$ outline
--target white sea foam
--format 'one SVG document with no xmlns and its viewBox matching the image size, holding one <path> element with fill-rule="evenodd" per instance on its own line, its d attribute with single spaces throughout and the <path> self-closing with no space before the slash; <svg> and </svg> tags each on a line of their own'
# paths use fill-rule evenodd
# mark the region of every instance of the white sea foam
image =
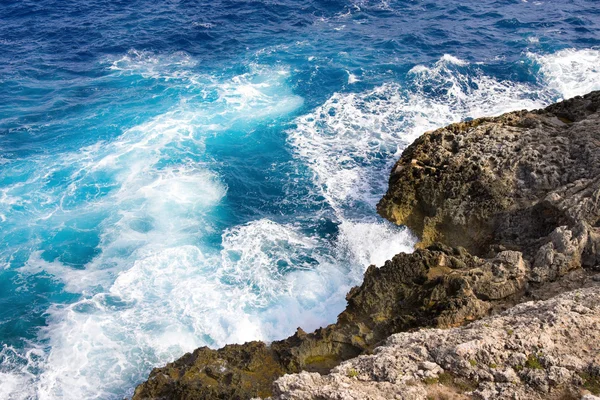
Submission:
<svg viewBox="0 0 600 400">
<path fill-rule="evenodd" d="M 566 99 L 579 95 L 583 95 L 591 91 L 600 89 L 600 50 L 594 49 L 584 49 L 580 50 L 572 49 L 565 49 L 555 53 L 546 55 L 529 54 L 529 57 L 540 64 L 540 72 L 544 86 L 559 93 L 559 95 Z"/>
<path fill-rule="evenodd" d="M 528 85 L 505 81 L 500 81 L 480 73 L 463 71 L 468 63 L 446 54 L 433 66 L 415 66 L 408 74 L 408 87 L 404 88 L 392 82 L 362 93 L 337 93 L 313 112 L 297 119 L 297 128 L 289 131 L 289 140 L 296 153 L 313 171 L 315 179 L 329 203 L 340 212 L 347 212 L 355 202 L 365 202 L 373 206 L 384 193 L 387 182 L 381 176 L 386 176 L 391 165 L 406 146 L 424 132 L 467 118 L 501 114 L 510 110 L 539 107 L 548 102 L 549 97 L 539 97 L 537 88 Z"/>
<path fill-rule="evenodd" d="M 52 171 L 59 171 L 71 165 L 77 166 L 72 174 L 69 190 L 60 194 L 60 207 L 65 219 L 84 212 L 107 213 L 112 214 L 103 228 L 100 246 L 103 252 L 83 269 L 64 268 L 59 261 L 45 262 L 38 253 L 33 253 L 23 271 L 32 272 L 41 269 L 54 274 L 66 284 L 66 290 L 76 293 L 84 293 L 90 288 L 110 285 L 116 274 L 124 268 L 123 257 L 140 257 L 149 252 L 178 244 L 193 232 L 199 236 L 211 227 L 202 218 L 203 213 L 219 202 L 225 193 L 225 188 L 219 181 L 216 175 L 193 162 L 203 152 L 203 132 L 199 129 L 202 121 L 191 111 L 181 112 L 172 112 L 156 117 L 149 122 L 124 132 L 117 140 L 88 147 L 79 152 L 65 155 L 52 167 Z M 74 205 L 80 206 L 81 193 L 88 191 L 90 186 L 97 185 L 98 177 L 109 176 L 112 195 L 88 200 L 83 210 L 73 209 Z M 187 158 L 175 166 L 160 166 L 178 149 L 185 151 Z"/>
<path fill-rule="evenodd" d="M 66 291 L 83 294 L 82 300 L 70 305 L 55 305 L 47 311 L 48 325 L 39 338 L 51 348 L 40 357 L 40 374 L 26 374 L 15 366 L 0 385 L 3 398 L 17 398 L 24 383 L 33 390 L 29 397 L 44 399 L 116 398 L 146 375 L 152 366 L 163 364 L 201 345 L 216 346 L 266 337 L 256 316 L 259 309 L 289 290 L 282 276 L 268 275 L 285 260 L 294 268 L 297 259 L 289 254 L 295 248 L 310 247 L 311 239 L 302 236 L 290 228 L 265 221 L 256 224 L 259 228 L 244 226 L 225 232 L 223 254 L 206 253 L 199 247 L 203 236 L 213 230 L 211 220 L 206 216 L 226 193 L 226 188 L 203 158 L 205 138 L 231 128 L 252 129 L 259 122 L 284 115 L 302 105 L 302 99 L 292 93 L 286 82 L 289 72 L 281 67 L 275 69 L 253 66 L 250 72 L 221 82 L 195 74 L 190 68 L 195 64 L 183 54 L 165 58 L 148 53 L 130 53 L 112 65 L 117 74 L 138 74 L 151 79 L 186 78 L 182 85 L 198 85 L 198 91 L 211 90 L 218 96 L 205 103 L 202 96 L 183 99 L 177 107 L 123 132 L 118 138 L 53 158 L 40 157 L 36 174 L 19 188 L 15 185 L 2 197 L 4 203 L 13 202 L 15 192 L 43 193 L 54 206 L 38 211 L 47 217 L 49 226 L 62 227 L 65 222 L 93 217 L 101 221 L 100 253 L 81 269 L 69 267 L 59 259 L 47 262 L 42 251 L 33 252 L 20 272 L 25 275 L 43 272 L 64 283 Z M 39 189 L 40 183 L 57 173 L 68 174 L 70 183 L 68 191 Z M 6 218 L 16 224 L 18 219 L 9 213 Z M 256 241 L 257 237 L 264 241 L 263 247 Z M 280 236 L 287 232 L 287 240 Z"/>
<path fill-rule="evenodd" d="M 33 386 L 36 376 L 36 371 L 43 367 L 43 362 L 45 355 L 43 351 L 40 347 L 34 347 L 25 351 L 18 351 L 11 346 L 3 345 L 0 349 L 0 398 L 11 400 L 29 400 L 36 397 L 36 392 Z M 11 367 L 11 372 L 5 372 L 9 366 Z"/>
<path fill-rule="evenodd" d="M 397 120 L 401 116 L 397 114 L 395 109 L 389 107 L 395 100 L 381 93 L 387 90 L 387 86 L 368 93 L 358 94 L 352 93 L 346 94 L 337 93 L 313 112 L 297 119 L 297 128 L 289 131 L 289 140 L 299 157 L 313 170 L 316 183 L 323 188 L 323 192 L 329 204 L 340 212 L 345 202 L 372 194 L 371 203 L 376 200 L 376 194 L 371 193 L 370 187 L 372 183 L 365 179 L 369 164 L 380 154 L 397 154 L 398 146 L 403 141 L 402 134 L 396 130 Z"/>
<path fill-rule="evenodd" d="M 197 27 L 199 27 L 207 29 L 211 29 L 215 27 L 215 23 L 214 25 L 213 23 L 201 22 L 196 21 L 192 23 L 192 26 Z"/>
<path fill-rule="evenodd" d="M 345 220 L 340 225 L 340 237 L 338 241 L 339 248 L 348 252 L 352 260 L 358 265 L 365 267 L 372 265 L 381 266 L 394 255 L 404 252 L 412 252 L 412 247 L 415 241 L 408 230 L 403 228 L 399 228 L 383 221 L 379 222 L 354 222 Z"/>
<path fill-rule="evenodd" d="M 205 336 L 215 337 L 218 344 L 224 338 L 235 341 L 254 338 L 251 326 L 235 304 L 228 304 L 227 300 L 232 300 L 214 278 L 211 264 L 196 246 L 180 246 L 162 250 L 135 261 L 132 267 L 120 273 L 109 290 L 63 308 L 55 307 L 49 310 L 50 322 L 47 333 L 52 349 L 47 360 L 48 367 L 42 375 L 39 384 L 40 398 L 112 398 L 125 387 L 131 387 L 132 381 L 142 378 L 141 371 L 156 363 L 172 359 L 198 346 L 211 343 Z"/>
<path fill-rule="evenodd" d="M 149 51 L 141 51 L 132 49 L 125 55 L 115 60 L 112 60 L 109 69 L 117 72 L 121 74 L 138 75 L 148 78 L 153 78 L 176 79 L 188 77 L 190 73 L 190 69 L 197 65 L 197 62 L 188 54 L 184 52 L 179 52 L 167 54 L 159 54 Z"/>
<path fill-rule="evenodd" d="M 225 258 L 222 278 L 227 282 L 236 282 L 236 287 L 244 286 L 251 290 L 244 292 L 245 304 L 258 307 L 252 313 L 255 317 L 256 325 L 261 327 L 261 339 L 272 340 L 292 334 L 298 325 L 309 331 L 332 322 L 345 306 L 345 295 L 352 286 L 360 283 L 366 267 L 373 264 L 380 266 L 398 252 L 411 251 L 413 239 L 407 230 L 384 222 L 359 222 L 345 221 L 340 224 L 337 240 L 331 244 L 322 238 L 307 236 L 292 226 L 279 224 L 266 220 L 259 220 L 242 227 L 234 232 L 224 234 L 235 236 L 235 246 L 230 238 L 224 237 L 224 249 L 221 256 Z M 232 247 L 236 254 L 231 257 Z M 227 266 L 232 260 L 234 265 Z"/>
<path fill-rule="evenodd" d="M 468 62 L 460 59 L 456 57 L 449 54 L 444 54 L 441 59 L 441 62 L 444 62 L 457 65 L 460 66 L 464 66 L 468 65 Z"/>
<path fill-rule="evenodd" d="M 27 385 L 29 382 L 21 376 L 13 373 L 4 373 L 0 372 L 0 398 L 9 399 L 9 396 L 14 399 L 27 399 L 27 393 L 23 392 L 17 398 L 17 394 L 23 386 Z"/>
<path fill-rule="evenodd" d="M 354 74 L 348 71 L 347 70 L 348 76 L 348 84 L 353 84 L 361 81 L 360 80 L 355 74 Z"/>
<path fill-rule="evenodd" d="M 56 171 L 68 171 L 73 183 L 68 192 L 44 194 L 60 196 L 59 206 L 42 214 L 58 225 L 72 217 L 85 217 L 90 210 L 109 215 L 102 222 L 101 253 L 79 271 L 58 261 L 45 261 L 40 251 L 32 254 L 23 274 L 44 271 L 65 283 L 66 290 L 83 294 L 82 300 L 70 305 L 54 305 L 48 312 L 48 326 L 39 337 L 50 348 L 33 346 L 21 356 L 9 350 L 12 371 L 0 370 L 0 397 L 11 399 L 33 398 L 46 399 L 117 398 L 146 376 L 152 366 L 161 365 L 201 345 L 218 346 L 255 339 L 272 340 L 290 335 L 299 325 L 308 331 L 332 322 L 345 305 L 344 294 L 362 279 L 363 270 L 370 264 L 380 265 L 397 253 L 411 251 L 414 239 L 407 230 L 373 218 L 375 203 L 385 191 L 387 171 L 406 145 L 425 131 L 469 117 L 498 114 L 516 108 L 534 108 L 549 102 L 559 84 L 549 79 L 549 91 L 518 83 L 500 81 L 484 75 L 465 62 L 446 55 L 433 66 L 417 66 L 410 71 L 406 87 L 391 83 L 360 93 L 337 93 L 312 112 L 295 120 L 297 127 L 287 133 L 296 158 L 310 167 L 316 184 L 332 208 L 339 226 L 336 238 L 330 241 L 304 232 L 299 226 L 261 219 L 224 231 L 221 251 L 200 248 L 201 237 L 212 230 L 208 214 L 228 190 L 202 159 L 205 137 L 235 127 L 251 128 L 259 121 L 288 113 L 303 103 L 286 84 L 288 70 L 255 67 L 248 73 L 220 83 L 196 74 L 186 55 L 175 55 L 174 66 L 157 55 L 129 53 L 110 67 L 118 74 L 137 74 L 153 79 L 185 78 L 184 85 L 200 85 L 217 94 L 217 99 L 207 103 L 186 98 L 178 107 L 124 132 L 117 140 L 88 147 L 58 160 L 40 159 L 38 176 L 2 195 L 5 201 L 21 201 L 16 193 L 34 192 L 39 182 Z M 92 185 L 111 190 L 107 197 L 90 196 L 83 210 L 74 201 Z M 579 67 L 595 73 L 588 64 L 569 63 L 577 73 Z M 559 55 L 557 60 L 539 61 L 541 65 L 565 64 Z M 111 177 L 109 183 L 99 184 L 105 176 Z M 9 223 L 15 217 L 3 211 Z M 546 78 L 555 76 L 541 68 Z"/>
<path fill-rule="evenodd" d="M 291 227 L 279 224 L 269 220 L 262 219 L 226 231 L 223 235 L 223 250 L 221 254 L 221 267 L 219 272 L 223 280 L 239 286 L 253 287 L 253 291 L 249 294 L 248 305 L 263 306 L 272 303 L 273 299 L 290 288 L 284 277 L 290 270 L 307 269 L 315 268 L 313 254 L 318 246 L 318 240 L 301 234 Z"/>
<path fill-rule="evenodd" d="M 475 118 L 488 115 L 497 115 L 513 110 L 539 107 L 550 101 L 551 97 L 545 93 L 540 93 L 540 89 L 527 84 L 508 81 L 498 80 L 484 74 L 475 68 L 464 70 L 468 63 L 445 54 L 433 67 L 416 66 L 409 73 L 409 86 L 406 91 L 406 105 L 409 109 L 409 115 L 416 116 L 410 133 L 413 139 L 425 131 L 468 118 Z"/>
</svg>

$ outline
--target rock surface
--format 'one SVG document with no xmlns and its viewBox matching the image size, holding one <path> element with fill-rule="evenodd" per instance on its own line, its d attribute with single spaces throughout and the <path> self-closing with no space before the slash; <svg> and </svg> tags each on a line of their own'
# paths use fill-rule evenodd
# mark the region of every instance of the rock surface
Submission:
<svg viewBox="0 0 600 400">
<path fill-rule="evenodd" d="M 492 118 L 484 118 L 456 124 L 424 134 L 405 150 L 392 170 L 388 192 L 378 205 L 378 213 L 399 224 L 405 224 L 419 236 L 425 246 L 437 241 L 453 246 L 462 246 L 475 255 L 487 255 L 503 248 L 522 251 L 527 258 L 535 258 L 534 269 L 539 268 L 538 280 L 552 279 L 581 264 L 596 266 L 597 231 L 592 229 L 600 220 L 598 201 L 600 194 L 600 92 L 593 92 L 583 97 L 578 97 L 550 106 L 544 110 L 515 112 Z"/>
<path fill-rule="evenodd" d="M 276 381 L 273 400 L 315 400 L 319 399 L 363 400 L 404 399 L 408 400 L 443 399 L 564 399 L 592 399 L 600 393 L 600 291 L 598 286 L 567 293 L 544 302 L 530 302 L 518 305 L 499 315 L 483 319 L 464 327 L 443 330 L 431 329 L 392 335 L 383 346 L 376 349 L 374 355 L 363 355 L 343 363 L 326 376 L 306 372 L 285 376 Z"/>
<path fill-rule="evenodd" d="M 252 342 L 241 345 L 230 345 L 218 350 L 203 347 L 162 368 L 153 370 L 148 380 L 136 389 L 134 399 L 188 398 L 199 399 L 242 399 L 270 395 L 273 381 L 284 374 L 305 370 L 325 373 L 341 362 L 372 350 L 393 333 L 424 327 L 450 327 L 480 318 L 502 300 L 522 293 L 526 281 L 527 266 L 518 252 L 504 251 L 489 261 L 475 257 L 460 249 L 454 249 L 438 244 L 425 249 L 420 249 L 411 254 L 399 254 L 380 268 L 372 266 L 367 269 L 362 286 L 353 288 L 347 295 L 348 306 L 336 323 L 308 334 L 300 329 L 291 338 L 274 342 L 269 346 L 259 342 Z"/>
<path fill-rule="evenodd" d="M 445 328 L 456 327 L 530 299 L 544 299 L 567 290 L 595 284 L 591 276 L 600 262 L 600 208 L 600 91 L 553 105 L 544 110 L 515 112 L 494 118 L 485 118 L 453 125 L 424 135 L 406 150 L 392 171 L 388 192 L 377 207 L 381 215 L 397 223 L 407 225 L 422 238 L 421 246 L 411 254 L 398 254 L 379 268 L 372 266 L 367 269 L 362 286 L 351 289 L 347 296 L 348 306 L 335 323 L 309 334 L 300 329 L 291 337 L 268 345 L 258 342 L 227 346 L 218 350 L 201 348 L 162 368 L 153 369 L 148 380 L 136 388 L 133 399 L 245 399 L 270 396 L 273 392 L 272 382 L 283 375 L 305 371 L 296 377 L 287 376 L 278 381 L 274 391 L 281 398 L 316 399 L 395 398 L 389 394 L 401 389 L 400 398 L 417 398 L 422 395 L 433 397 L 433 387 L 376 378 L 342 379 L 344 363 L 329 376 L 320 376 L 345 360 L 363 355 L 356 360 L 369 360 L 388 375 L 394 367 L 389 358 L 379 357 L 387 350 L 378 350 L 374 358 L 364 358 L 392 334 L 424 328 Z M 460 367 L 441 379 L 451 379 L 453 385 L 476 385 L 481 398 L 500 398 L 490 393 L 523 376 L 507 368 L 500 371 L 482 371 L 478 377 L 462 375 Z M 350 393 L 339 398 L 333 389 L 320 395 L 308 388 L 304 397 L 302 386 L 341 385 L 363 385 L 359 398 Z M 448 365 L 425 353 L 419 362 L 425 378 L 434 380 Z M 449 332 L 472 332 L 458 329 L 435 333 L 450 343 L 456 343 Z M 550 380 L 534 368 L 530 381 L 546 382 Z M 439 395 L 448 398 L 465 398 L 463 393 L 449 393 L 441 386 Z M 528 335 L 542 334 L 539 324 Z M 569 368 L 548 362 L 549 367 Z M 567 374 L 562 368 L 556 374 Z"/>
</svg>

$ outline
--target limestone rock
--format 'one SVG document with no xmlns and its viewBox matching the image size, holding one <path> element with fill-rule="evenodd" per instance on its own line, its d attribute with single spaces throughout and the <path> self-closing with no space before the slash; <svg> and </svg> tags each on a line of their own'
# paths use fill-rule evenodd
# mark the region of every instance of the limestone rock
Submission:
<svg viewBox="0 0 600 400">
<path fill-rule="evenodd" d="M 378 212 L 386 218 L 409 227 L 421 238 L 424 245 L 439 241 L 452 246 L 462 246 L 476 256 L 494 253 L 500 248 L 522 251 L 527 259 L 535 258 L 541 246 L 546 246 L 539 255 L 541 264 L 552 258 L 548 272 L 536 271 L 538 279 L 552 279 L 581 264 L 582 254 L 587 246 L 594 255 L 596 244 L 590 244 L 590 237 L 597 238 L 600 218 L 600 92 L 593 92 L 583 97 L 577 97 L 537 111 L 519 111 L 492 118 L 484 118 L 456 124 L 424 134 L 406 149 L 392 171 L 388 192 L 378 205 Z M 586 256 L 586 263 L 597 265 L 597 259 Z"/>
<path fill-rule="evenodd" d="M 270 386 L 273 381 L 285 372 L 276 361 L 272 351 L 263 342 L 251 342 L 243 345 L 229 345 L 217 350 L 202 347 L 161 368 L 152 371 L 148 380 L 137 388 L 133 398 L 163 399 L 185 398 L 203 400 L 224 398 L 231 399 L 246 399 L 256 396 L 270 396 Z"/>
<path fill-rule="evenodd" d="M 594 287 L 567 293 L 547 301 L 523 303 L 499 315 L 483 319 L 464 327 L 449 329 L 430 329 L 393 335 L 371 355 L 361 356 L 343 363 L 324 376 L 314 373 L 287 375 L 276 381 L 273 400 L 362 399 L 465 399 L 469 398 L 497 400 L 522 399 L 567 399 L 592 398 L 600 392 L 600 287 Z"/>
<path fill-rule="evenodd" d="M 410 399 L 441 398 L 523 399 L 570 398 L 583 387 L 592 390 L 600 386 L 598 359 L 598 289 L 587 289 L 543 303 L 531 303 L 513 308 L 504 314 L 459 329 L 414 331 L 423 328 L 454 328 L 487 316 L 529 299 L 547 299 L 566 290 L 597 284 L 600 256 L 600 92 L 595 92 L 536 111 L 523 111 L 456 124 L 423 135 L 405 151 L 392 172 L 388 192 L 378 205 L 379 214 L 395 222 L 407 225 L 422 238 L 421 246 L 413 254 L 398 254 L 379 268 L 371 266 L 366 270 L 363 283 L 347 294 L 347 306 L 335 323 L 309 334 L 299 329 L 294 336 L 266 345 L 260 342 L 226 346 L 218 351 L 203 347 L 162 368 L 153 369 L 148 380 L 137 387 L 133 399 L 246 399 L 273 395 L 279 399 Z"/>
</svg>

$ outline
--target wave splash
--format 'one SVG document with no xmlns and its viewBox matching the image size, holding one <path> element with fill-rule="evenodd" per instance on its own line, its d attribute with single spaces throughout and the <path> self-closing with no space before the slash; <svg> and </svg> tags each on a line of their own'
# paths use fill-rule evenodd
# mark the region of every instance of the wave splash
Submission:
<svg viewBox="0 0 600 400">
<path fill-rule="evenodd" d="M 571 49 L 565 49 L 552 54 L 545 55 L 527 54 L 531 59 L 539 65 L 539 71 L 544 86 L 560 94 L 564 100 L 579 95 L 583 95 L 595 90 L 600 90 L 600 50 L 594 49 L 585 49 L 581 50 Z"/>
<path fill-rule="evenodd" d="M 513 109 L 541 107 L 559 96 L 567 97 L 596 88 L 599 52 L 567 50 L 546 56 L 528 55 L 539 71 L 539 85 L 498 80 L 482 73 L 478 66 L 446 55 L 433 65 L 413 67 L 402 84 L 390 83 L 358 93 L 335 93 L 323 105 L 295 119 L 294 128 L 287 129 L 287 141 L 297 162 L 308 167 L 317 190 L 313 197 L 323 196 L 337 226 L 334 238 L 322 238 L 295 221 L 281 222 L 265 217 L 223 230 L 219 250 L 206 245 L 203 238 L 214 233 L 213 212 L 226 198 L 228 189 L 206 155 L 206 138 L 232 129 L 251 130 L 256 124 L 298 111 L 304 102 L 289 87 L 289 69 L 255 66 L 250 72 L 225 80 L 194 73 L 195 62 L 184 53 L 164 58 L 148 53 L 131 52 L 110 65 L 114 74 L 169 81 L 189 95 L 173 109 L 129 129 L 114 140 L 100 143 L 52 159 L 40 156 L 35 162 L 33 178 L 2 191 L 1 217 L 12 222 L 13 207 L 25 201 L 44 204 L 35 214 L 59 232 L 65 225 L 84 233 L 91 228 L 80 221 L 100 221 L 96 254 L 83 266 L 73 266 L 68 259 L 48 260 L 43 252 L 34 252 L 20 272 L 25 275 L 46 274 L 63 285 L 66 291 L 82 295 L 80 300 L 71 304 L 56 304 L 48 310 L 48 327 L 41 332 L 40 341 L 24 351 L 5 346 L 0 352 L 0 397 L 13 399 L 94 398 L 117 398 L 130 393 L 152 366 L 164 364 L 197 347 L 207 345 L 215 347 L 254 339 L 271 340 L 290 335 L 299 324 L 307 331 L 330 322 L 344 308 L 346 291 L 361 280 L 364 269 L 370 264 L 381 265 L 395 253 L 411 251 L 415 239 L 407 231 L 374 218 L 374 205 L 384 192 L 389 169 L 402 150 L 422 132 L 468 118 L 499 114 Z M 44 177 L 61 174 L 70 177 L 67 189 L 43 186 Z M 27 193 L 41 193 L 47 201 L 22 197 Z"/>
<path fill-rule="evenodd" d="M 2 398 L 115 398 L 123 395 L 123 388 L 131 388 L 155 365 L 161 364 L 201 345 L 218 345 L 257 338 L 262 335 L 251 328 L 257 324 L 244 317 L 246 303 L 235 292 L 236 286 L 221 280 L 218 254 L 203 249 L 203 237 L 214 233 L 212 214 L 228 190 L 205 156 L 205 139 L 228 130 L 252 129 L 257 124 L 289 113 L 302 105 L 302 99 L 292 93 L 286 83 L 290 73 L 281 68 L 254 67 L 248 72 L 223 81 L 192 73 L 190 59 L 177 56 L 162 58 L 130 53 L 110 67 L 117 78 L 124 74 L 145 79 L 173 80 L 171 89 L 192 93 L 171 110 L 125 131 L 116 138 L 52 157 L 43 155 L 30 159 L 28 180 L 7 186 L 2 197 L 14 199 L 3 203 L 1 213 L 11 224 L 5 233 L 24 229 L 15 215 L 22 204 L 38 204 L 30 219 L 21 221 L 24 226 L 32 219 L 45 221 L 44 233 L 70 239 L 71 247 L 34 251 L 19 272 L 25 277 L 44 276 L 62 286 L 64 291 L 81 295 L 81 299 L 71 304 L 54 304 L 46 313 L 48 326 L 40 332 L 40 341 L 23 355 L 15 353 L 3 358 Z M 80 264 L 82 253 L 69 253 L 82 248 L 89 249 L 88 263 Z M 48 177 L 62 177 L 48 186 Z M 36 354 L 35 368 L 27 354 Z"/>
</svg>

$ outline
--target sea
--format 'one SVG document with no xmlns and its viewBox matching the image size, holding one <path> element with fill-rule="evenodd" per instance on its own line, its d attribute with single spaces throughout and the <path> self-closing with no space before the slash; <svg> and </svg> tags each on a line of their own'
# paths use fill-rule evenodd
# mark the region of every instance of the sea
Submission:
<svg viewBox="0 0 600 400">
<path fill-rule="evenodd" d="M 600 88 L 600 0 L 579 0 L 0 0 L 0 399 L 124 399 L 152 370 L 201 346 L 216 347 L 253 340 L 271 341 L 287 337 L 301 326 L 306 332 L 333 322 L 345 306 L 345 294 L 356 285 L 369 265 L 380 266 L 398 252 L 411 252 L 416 240 L 409 230 L 379 218 L 374 207 L 386 190 L 390 169 L 406 147 L 422 133 L 450 123 L 522 109 L 534 109 Z"/>
</svg>

